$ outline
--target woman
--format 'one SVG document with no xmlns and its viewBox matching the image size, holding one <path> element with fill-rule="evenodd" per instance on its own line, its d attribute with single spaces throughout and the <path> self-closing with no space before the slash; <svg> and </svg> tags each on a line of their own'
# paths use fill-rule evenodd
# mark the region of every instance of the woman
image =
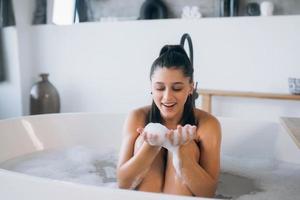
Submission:
<svg viewBox="0 0 300 200">
<path fill-rule="evenodd" d="M 213 197 L 217 186 L 220 168 L 220 157 L 221 129 L 218 120 L 211 115 L 194 107 L 192 96 L 194 91 L 193 72 L 194 71 L 190 61 L 184 49 L 179 45 L 167 45 L 162 48 L 159 56 L 154 62 L 151 68 L 150 74 L 151 86 L 153 101 L 151 106 L 142 107 L 132 111 L 129 115 L 124 125 L 123 134 L 123 139 L 120 154 L 117 173 L 118 183 L 120 188 L 128 188 L 142 191 L 159 192 L 182 195 L 208 197 Z M 169 129 L 166 137 L 173 145 L 178 147 L 178 155 L 180 166 L 180 175 L 177 174 L 172 163 L 172 152 L 164 148 L 160 145 L 154 145 L 148 141 L 153 139 L 153 133 L 147 132 L 143 129 L 149 122 L 160 123 Z M 183 130 L 188 130 L 192 137 L 182 138 Z M 175 142 L 174 137 L 175 132 L 177 132 L 179 140 Z"/>
</svg>

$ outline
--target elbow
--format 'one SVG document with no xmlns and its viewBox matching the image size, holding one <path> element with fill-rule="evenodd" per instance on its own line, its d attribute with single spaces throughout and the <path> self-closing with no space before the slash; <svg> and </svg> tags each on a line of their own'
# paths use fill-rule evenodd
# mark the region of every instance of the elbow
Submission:
<svg viewBox="0 0 300 200">
<path fill-rule="evenodd" d="M 124 177 L 122 178 L 117 178 L 117 180 L 118 188 L 123 189 L 129 189 L 133 190 L 137 188 L 141 182 L 143 180 L 139 178 L 133 180 L 128 178 L 124 178 Z"/>
<path fill-rule="evenodd" d="M 218 183 L 218 180 L 210 180 L 209 183 L 207 183 L 205 187 L 204 187 L 200 190 L 199 190 L 195 193 L 193 194 L 196 196 L 200 197 L 211 198 L 215 197 L 215 195 Z"/>
<path fill-rule="evenodd" d="M 207 193 L 205 197 L 213 198 L 215 195 L 217 188 L 218 184 L 218 180 L 212 180 L 210 184 L 208 190 L 207 188 Z"/>
<path fill-rule="evenodd" d="M 117 182 L 118 188 L 123 189 L 135 189 L 134 182 L 135 182 L 134 180 L 133 182 L 131 178 L 127 176 L 127 173 L 123 173 L 120 171 L 118 171 L 117 174 Z"/>
<path fill-rule="evenodd" d="M 137 188 L 136 187 L 140 184 L 137 184 L 140 182 L 136 181 L 129 181 L 125 179 L 121 180 L 122 179 L 118 179 L 117 184 L 118 184 L 118 188 L 123 189 L 129 189 L 133 190 Z"/>
<path fill-rule="evenodd" d="M 117 182 L 118 188 L 123 189 L 129 189 L 128 183 L 126 182 L 129 182 L 125 180 L 128 179 L 122 175 L 124 174 L 118 169 L 117 174 Z"/>
<path fill-rule="evenodd" d="M 117 182 L 118 188 L 123 189 L 130 189 L 130 184 L 128 183 L 129 182 L 123 179 L 117 178 Z"/>
<path fill-rule="evenodd" d="M 135 189 L 140 185 L 148 171 L 149 171 L 149 168 L 145 170 L 139 174 L 133 174 L 129 172 L 128 171 L 130 170 L 120 167 L 119 167 L 117 171 L 117 183 L 119 188 L 124 189 L 130 189 L 134 190 Z"/>
<path fill-rule="evenodd" d="M 127 186 L 129 185 L 121 181 L 118 181 L 118 188 L 123 189 L 128 189 L 131 188 Z"/>
<path fill-rule="evenodd" d="M 203 191 L 197 194 L 194 194 L 195 196 L 207 198 L 214 198 L 215 197 L 216 189 L 208 188 L 210 189 L 208 189 L 205 191 Z"/>
</svg>

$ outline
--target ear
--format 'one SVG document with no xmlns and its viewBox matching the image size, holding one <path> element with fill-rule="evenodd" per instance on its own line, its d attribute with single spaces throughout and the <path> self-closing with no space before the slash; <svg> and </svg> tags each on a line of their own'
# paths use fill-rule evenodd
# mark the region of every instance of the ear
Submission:
<svg viewBox="0 0 300 200">
<path fill-rule="evenodd" d="M 191 94 L 192 96 L 194 89 L 194 82 L 190 83 L 190 89 L 189 94 Z"/>
</svg>

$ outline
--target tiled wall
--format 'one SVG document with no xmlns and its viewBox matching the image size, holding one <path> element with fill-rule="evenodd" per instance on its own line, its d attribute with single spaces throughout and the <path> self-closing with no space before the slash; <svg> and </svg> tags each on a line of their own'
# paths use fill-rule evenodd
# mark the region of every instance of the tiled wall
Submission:
<svg viewBox="0 0 300 200">
<path fill-rule="evenodd" d="M 92 0 L 88 1 L 89 7 L 91 8 L 90 12 L 90 16 L 96 21 L 103 17 L 138 17 L 140 8 L 145 0 Z M 219 12 L 220 4 L 221 0 L 162 0 L 167 5 L 169 12 L 169 18 L 179 18 L 181 15 L 182 8 L 187 5 L 190 6 L 198 6 L 201 12 L 204 17 L 219 17 Z M 279 15 L 300 14 L 300 0 L 268 0 L 273 2 L 275 6 L 274 15 Z M 246 7 L 248 3 L 255 2 L 259 3 L 266 0 L 239 0 L 239 15 L 243 16 L 247 15 L 246 12 Z"/>
</svg>

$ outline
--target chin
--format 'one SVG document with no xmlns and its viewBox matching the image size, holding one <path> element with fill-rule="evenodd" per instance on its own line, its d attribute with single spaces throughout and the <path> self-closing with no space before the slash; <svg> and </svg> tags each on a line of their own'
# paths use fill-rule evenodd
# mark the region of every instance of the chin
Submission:
<svg viewBox="0 0 300 200">
<path fill-rule="evenodd" d="M 165 119 L 173 119 L 176 115 L 178 113 L 171 112 L 167 112 L 163 111 L 163 113 L 161 110 L 161 116 Z"/>
</svg>

